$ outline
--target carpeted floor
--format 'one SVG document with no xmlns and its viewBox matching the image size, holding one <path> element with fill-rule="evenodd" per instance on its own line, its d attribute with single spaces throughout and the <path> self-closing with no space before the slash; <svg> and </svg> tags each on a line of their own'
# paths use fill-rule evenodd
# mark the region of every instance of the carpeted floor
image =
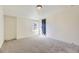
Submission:
<svg viewBox="0 0 79 59">
<path fill-rule="evenodd" d="M 73 44 L 69 44 L 59 41 L 53 39 L 47 38 L 24 38 L 26 39 L 13 40 L 4 42 L 4 43 L 1 49 L 0 50 L 1 53 L 74 53 L 79 52 L 79 46 L 77 46 Z"/>
</svg>

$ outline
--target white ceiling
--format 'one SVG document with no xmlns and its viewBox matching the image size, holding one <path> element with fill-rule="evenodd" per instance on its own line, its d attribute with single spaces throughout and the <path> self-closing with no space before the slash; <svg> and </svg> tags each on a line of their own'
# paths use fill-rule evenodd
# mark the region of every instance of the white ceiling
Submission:
<svg viewBox="0 0 79 59">
<path fill-rule="evenodd" d="M 52 14 L 53 13 L 55 13 L 60 10 L 64 7 L 65 7 L 67 6 L 55 5 L 44 5 L 42 9 L 40 10 L 37 9 L 35 5 L 8 5 L 10 6 L 6 5 L 8 6 L 3 6 L 4 8 L 4 13 L 5 15 L 16 16 L 24 16 L 28 18 L 35 19 L 41 18 L 45 18 Z"/>
</svg>

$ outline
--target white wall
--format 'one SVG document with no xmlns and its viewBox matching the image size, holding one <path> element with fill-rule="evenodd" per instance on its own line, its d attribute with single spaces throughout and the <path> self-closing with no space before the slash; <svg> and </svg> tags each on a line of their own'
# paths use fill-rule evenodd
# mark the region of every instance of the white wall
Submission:
<svg viewBox="0 0 79 59">
<path fill-rule="evenodd" d="M 17 17 L 13 16 L 5 16 L 5 40 L 11 40 L 16 38 L 17 39 L 25 38 L 29 37 L 33 35 L 32 26 L 32 20 L 25 17 L 15 16 Z"/>
<path fill-rule="evenodd" d="M 4 22 L 3 13 L 3 9 L 0 5 L 0 49 L 4 41 Z"/>
<path fill-rule="evenodd" d="M 29 37 L 33 35 L 32 28 L 32 20 L 25 17 L 17 17 L 17 39 L 25 38 Z"/>
<path fill-rule="evenodd" d="M 5 34 L 4 32 L 5 35 L 4 36 L 5 40 L 9 40 L 16 39 L 16 31 L 17 27 L 16 29 L 17 25 L 16 22 L 17 24 L 17 18 L 14 16 L 6 16 L 5 14 L 4 19 L 5 26 L 4 24 L 5 30 Z"/>
<path fill-rule="evenodd" d="M 47 18 L 47 36 L 58 40 L 64 41 L 70 43 L 74 43 L 78 45 L 79 45 L 79 7 L 77 6 L 73 6 L 71 7 L 67 7 L 62 10 L 61 10 L 58 12 L 54 14 L 53 14 Z"/>
</svg>

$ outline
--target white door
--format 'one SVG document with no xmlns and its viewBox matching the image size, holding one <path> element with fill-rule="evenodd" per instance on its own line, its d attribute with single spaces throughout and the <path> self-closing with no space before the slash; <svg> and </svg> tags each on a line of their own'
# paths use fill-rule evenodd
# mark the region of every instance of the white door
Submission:
<svg viewBox="0 0 79 59">
<path fill-rule="evenodd" d="M 9 40 L 16 39 L 16 27 L 17 25 L 16 24 L 17 18 L 12 16 L 4 16 L 5 25 L 4 26 L 5 30 L 5 34 L 4 37 L 5 35 L 5 40 Z"/>
</svg>

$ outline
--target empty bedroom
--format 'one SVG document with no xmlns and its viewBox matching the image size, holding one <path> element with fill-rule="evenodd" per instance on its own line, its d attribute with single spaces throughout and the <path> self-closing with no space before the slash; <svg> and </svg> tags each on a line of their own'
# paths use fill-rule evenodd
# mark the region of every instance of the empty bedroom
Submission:
<svg viewBox="0 0 79 59">
<path fill-rule="evenodd" d="M 0 53 L 79 53 L 79 5 L 4 5 L 2 6 L 1 4 L 0 9 Z"/>
</svg>

